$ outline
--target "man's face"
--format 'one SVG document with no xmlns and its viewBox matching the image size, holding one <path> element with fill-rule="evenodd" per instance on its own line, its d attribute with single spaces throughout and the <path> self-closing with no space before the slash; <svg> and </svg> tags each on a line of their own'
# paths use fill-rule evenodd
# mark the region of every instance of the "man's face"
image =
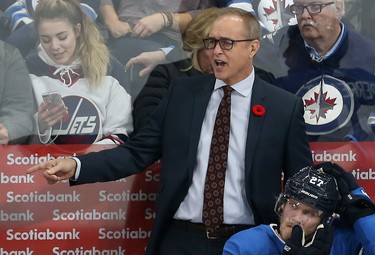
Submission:
<svg viewBox="0 0 375 255">
<path fill-rule="evenodd" d="M 249 76 L 252 70 L 253 58 L 259 47 L 259 40 L 251 40 L 253 41 L 234 42 L 232 50 L 223 50 L 218 42 L 214 48 L 209 50 L 209 55 L 214 72 L 217 79 L 223 80 L 226 84 L 231 85 L 235 84 Z M 219 18 L 213 23 L 209 37 L 217 40 L 222 39 L 237 40 L 241 40 L 252 39 L 247 37 L 247 33 L 241 17 L 230 15 Z"/>
<path fill-rule="evenodd" d="M 336 31 L 340 31 L 340 27 L 341 11 L 342 6 L 336 8 L 335 4 L 331 4 L 335 0 L 295 0 L 293 4 L 298 5 L 321 4 L 330 4 L 322 7 L 320 13 L 311 14 L 305 7 L 302 14 L 296 14 L 296 16 L 299 28 L 303 37 L 306 41 L 323 40 L 337 34 Z M 335 40 L 338 38 L 334 38 Z"/>
<path fill-rule="evenodd" d="M 300 202 L 294 199 L 288 198 L 284 204 L 283 209 L 280 220 L 280 226 L 279 230 L 281 236 L 284 241 L 288 240 L 290 238 L 293 227 L 297 224 L 301 226 L 305 233 L 305 236 L 307 239 L 312 236 L 315 231 L 321 220 L 321 211 L 306 204 Z"/>
</svg>

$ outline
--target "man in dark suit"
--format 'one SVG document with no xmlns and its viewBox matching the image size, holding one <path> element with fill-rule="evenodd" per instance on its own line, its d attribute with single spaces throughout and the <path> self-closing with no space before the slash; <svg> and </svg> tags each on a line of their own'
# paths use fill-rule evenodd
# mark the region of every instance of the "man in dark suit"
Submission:
<svg viewBox="0 0 375 255">
<path fill-rule="evenodd" d="M 71 185 L 115 180 L 138 173 L 157 160 L 162 157 L 162 166 L 160 182 L 160 192 L 156 208 L 156 215 L 146 254 L 180 254 L 202 255 L 221 254 L 225 241 L 233 234 L 245 228 L 264 223 L 269 223 L 274 220 L 273 207 L 277 196 L 282 190 L 282 176 L 286 179 L 305 166 L 312 164 L 312 158 L 307 140 L 301 99 L 258 78 L 253 70 L 252 60 L 259 47 L 260 28 L 257 19 L 247 12 L 239 9 L 223 8 L 211 28 L 210 37 L 204 40 L 205 47 L 210 50 L 210 58 L 216 75 L 203 75 L 185 78 L 177 78 L 171 85 L 167 94 L 142 129 L 123 146 L 71 159 L 57 159 L 29 168 L 27 174 L 42 170 L 48 183 L 52 184 L 65 179 L 71 179 Z M 224 91 L 220 88 L 228 84 L 233 90 L 231 97 L 231 122 L 227 166 L 224 193 L 224 223 L 214 232 L 207 232 L 202 220 L 203 202 L 203 195 L 212 135 L 216 113 Z"/>
</svg>

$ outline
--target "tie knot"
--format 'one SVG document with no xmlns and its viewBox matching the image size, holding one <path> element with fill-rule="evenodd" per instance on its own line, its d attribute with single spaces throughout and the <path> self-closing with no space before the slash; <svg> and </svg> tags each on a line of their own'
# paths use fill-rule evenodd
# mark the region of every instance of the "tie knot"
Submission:
<svg viewBox="0 0 375 255">
<path fill-rule="evenodd" d="M 231 86 L 227 85 L 226 85 L 222 87 L 222 89 L 224 93 L 224 97 L 230 97 L 233 90 L 233 88 Z"/>
</svg>

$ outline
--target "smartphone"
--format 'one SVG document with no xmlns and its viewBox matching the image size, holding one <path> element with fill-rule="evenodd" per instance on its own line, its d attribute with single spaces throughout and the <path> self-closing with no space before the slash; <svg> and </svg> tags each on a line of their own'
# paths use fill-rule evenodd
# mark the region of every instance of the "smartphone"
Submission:
<svg viewBox="0 0 375 255">
<path fill-rule="evenodd" d="M 61 94 L 58 92 L 55 91 L 51 92 L 47 92 L 42 94 L 42 97 L 44 101 L 48 103 L 48 108 L 49 110 L 64 103 L 62 99 Z"/>
</svg>

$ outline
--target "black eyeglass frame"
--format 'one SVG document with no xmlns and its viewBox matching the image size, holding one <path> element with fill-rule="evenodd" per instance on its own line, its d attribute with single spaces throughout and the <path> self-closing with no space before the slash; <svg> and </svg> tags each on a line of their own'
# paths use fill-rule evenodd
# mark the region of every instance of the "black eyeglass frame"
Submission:
<svg viewBox="0 0 375 255">
<path fill-rule="evenodd" d="M 219 39 L 211 38 L 205 38 L 207 39 L 203 39 L 203 44 L 205 48 L 206 49 L 210 50 L 215 48 L 219 42 L 219 45 L 222 50 L 229 50 L 233 49 L 234 44 L 238 42 L 244 42 L 253 41 L 257 39 L 249 39 L 235 40 L 224 38 Z M 231 42 L 230 47 L 223 47 L 222 42 L 226 41 L 224 42 Z M 215 42 L 213 46 L 211 47 L 210 47 L 207 45 L 211 42 L 213 41 Z"/>
<path fill-rule="evenodd" d="M 292 4 L 289 8 L 292 13 L 296 15 L 300 15 L 303 14 L 304 10 L 306 9 L 309 14 L 317 14 L 321 12 L 324 7 L 334 4 L 335 2 L 332 1 L 324 4 L 314 3 L 305 5 L 299 4 Z M 309 10 L 312 6 L 315 7 L 319 7 L 319 11 L 313 11 Z M 300 9 L 300 12 L 295 11 L 297 10 L 292 10 L 295 8 L 293 7 L 299 7 L 303 9 Z"/>
</svg>

